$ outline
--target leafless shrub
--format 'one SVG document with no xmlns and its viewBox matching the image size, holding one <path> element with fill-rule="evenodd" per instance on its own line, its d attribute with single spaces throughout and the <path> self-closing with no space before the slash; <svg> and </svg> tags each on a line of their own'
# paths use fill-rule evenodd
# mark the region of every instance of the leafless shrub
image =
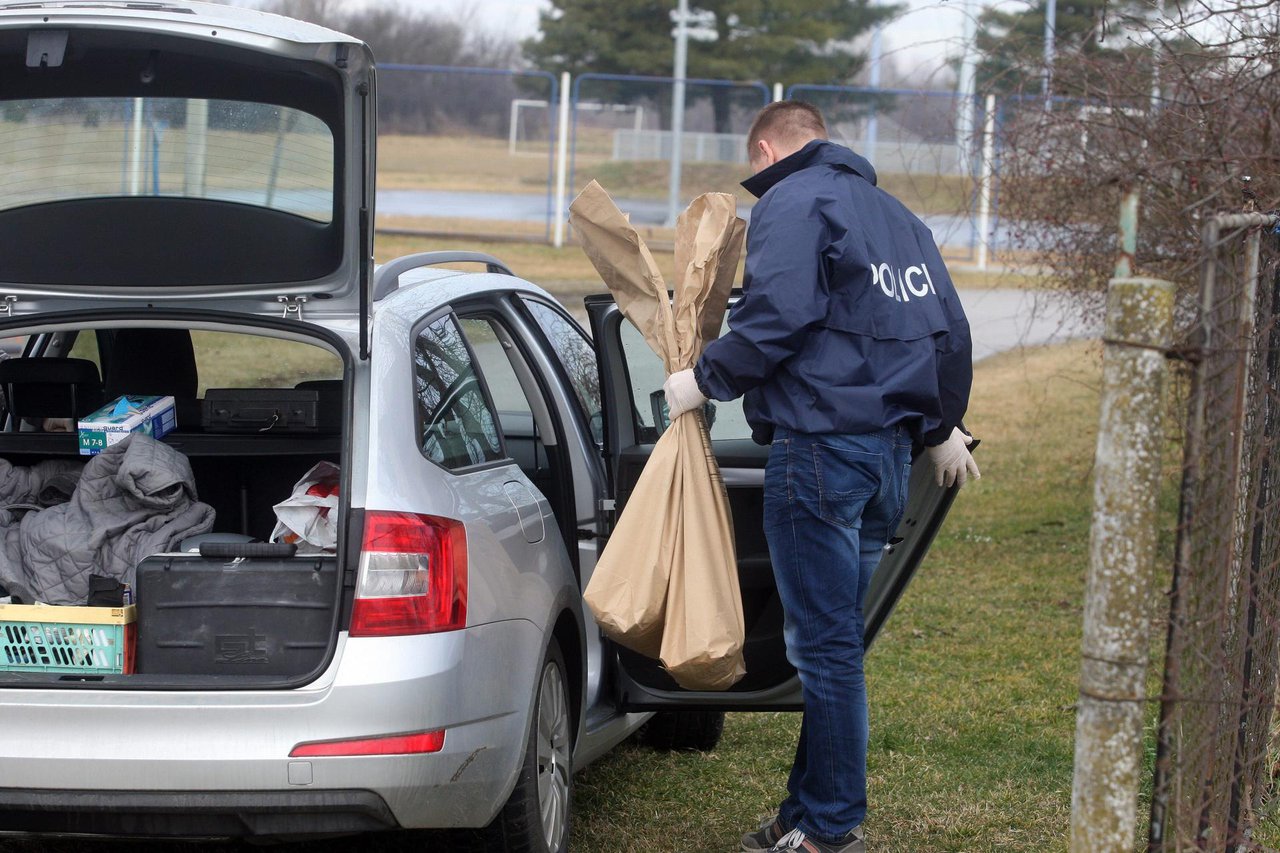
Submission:
<svg viewBox="0 0 1280 853">
<path fill-rule="evenodd" d="M 1141 194 L 1135 272 L 1171 279 L 1188 288 L 1194 283 L 1201 220 L 1211 213 L 1240 210 L 1246 202 L 1266 211 L 1280 203 L 1280 149 L 1280 5 L 1267 2 L 1225 4 L 1206 0 L 1185 4 L 1162 18 L 1122 15 L 1098 28 L 1121 47 L 1104 53 L 1081 50 L 1059 56 L 1053 71 L 1053 91 L 1071 93 L 1046 104 L 1039 90 L 1003 98 L 1000 107 L 999 207 L 1002 218 L 1012 225 L 1016 247 L 1030 253 L 1049 270 L 1056 286 L 1073 292 L 1098 293 L 1116 266 L 1119 203 L 1125 189 L 1135 185 Z"/>
</svg>

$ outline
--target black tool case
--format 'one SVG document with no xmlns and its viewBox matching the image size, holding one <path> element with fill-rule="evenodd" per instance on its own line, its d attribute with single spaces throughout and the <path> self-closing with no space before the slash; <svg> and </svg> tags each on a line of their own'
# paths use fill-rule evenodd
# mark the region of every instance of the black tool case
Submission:
<svg viewBox="0 0 1280 853">
<path fill-rule="evenodd" d="M 319 667 L 332 639 L 338 583 L 336 557 L 319 555 L 284 558 L 211 558 L 190 554 L 161 555 L 146 558 L 137 568 L 137 642 L 135 671 L 139 674 L 301 676 Z"/>
<path fill-rule="evenodd" d="M 319 391 L 310 389 L 244 388 L 207 389 L 203 402 L 202 425 L 206 432 L 222 433 L 253 432 L 291 433 L 316 433 L 319 425 Z"/>
</svg>

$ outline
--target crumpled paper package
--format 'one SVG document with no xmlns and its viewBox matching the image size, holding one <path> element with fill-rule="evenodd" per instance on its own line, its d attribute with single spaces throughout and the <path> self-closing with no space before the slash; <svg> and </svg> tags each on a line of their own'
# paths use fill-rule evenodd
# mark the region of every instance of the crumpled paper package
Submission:
<svg viewBox="0 0 1280 853">
<path fill-rule="evenodd" d="M 726 690 L 744 676 L 743 648 L 745 631 L 728 499 L 701 410 L 680 416 L 662 433 L 600 556 L 584 596 L 602 630 L 613 641 L 647 656 L 657 658 L 680 686 L 692 690 Z M 626 317 L 634 323 L 670 373 L 692 367 L 707 343 L 718 336 L 742 249 L 745 224 L 736 214 L 736 200 L 729 194 L 707 193 L 693 200 L 676 224 L 674 305 L 665 282 L 643 240 L 599 184 L 593 181 L 570 206 L 570 221 L 587 254 Z"/>
</svg>

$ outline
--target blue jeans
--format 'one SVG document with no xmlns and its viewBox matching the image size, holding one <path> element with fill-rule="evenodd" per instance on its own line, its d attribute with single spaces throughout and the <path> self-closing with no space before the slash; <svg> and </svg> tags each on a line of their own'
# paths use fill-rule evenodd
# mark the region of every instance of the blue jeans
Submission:
<svg viewBox="0 0 1280 853">
<path fill-rule="evenodd" d="M 826 842 L 839 842 L 865 819 L 866 807 L 867 700 L 863 668 L 863 602 L 872 575 L 903 512 L 911 460 L 911 439 L 905 427 L 895 427 L 862 435 L 813 435 L 777 429 L 765 472 L 764 523 L 775 577 L 784 612 L 784 632 L 788 658 L 798 671 L 803 690 L 804 714 L 786 799 L 779 810 L 782 823 Z"/>
</svg>

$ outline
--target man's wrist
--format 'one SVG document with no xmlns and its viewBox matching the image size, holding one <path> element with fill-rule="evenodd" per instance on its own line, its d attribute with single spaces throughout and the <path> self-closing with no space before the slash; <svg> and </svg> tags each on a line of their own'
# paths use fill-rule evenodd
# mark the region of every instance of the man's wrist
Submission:
<svg viewBox="0 0 1280 853">
<path fill-rule="evenodd" d="M 954 429 L 958 429 L 966 435 L 970 435 L 962 422 L 953 425 L 949 424 L 942 425 L 935 429 L 923 434 L 921 438 L 922 444 L 926 447 L 935 447 L 944 444 L 950 437 Z"/>
<path fill-rule="evenodd" d="M 713 398 L 705 383 L 700 371 L 700 365 L 696 363 L 692 369 L 694 381 L 700 393 L 709 400 Z"/>
<path fill-rule="evenodd" d="M 945 443 L 950 436 L 953 428 L 950 426 L 944 426 L 923 434 L 922 439 L 922 443 L 926 448 L 939 446 Z"/>
</svg>

